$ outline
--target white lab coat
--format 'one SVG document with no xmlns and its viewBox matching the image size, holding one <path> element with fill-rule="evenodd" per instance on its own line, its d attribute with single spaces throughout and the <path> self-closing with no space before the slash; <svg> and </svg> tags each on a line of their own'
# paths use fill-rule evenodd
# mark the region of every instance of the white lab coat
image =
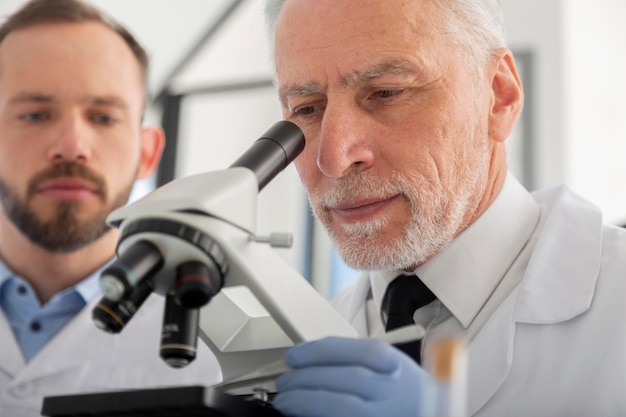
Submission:
<svg viewBox="0 0 626 417">
<path fill-rule="evenodd" d="M 618 227 L 603 225 L 600 210 L 565 188 L 560 188 L 535 194 L 538 202 L 551 208 L 521 283 L 506 299 L 469 344 L 467 352 L 468 379 L 467 384 L 467 415 L 485 417 L 592 417 L 611 417 L 626 416 L 626 230 Z M 356 284 L 351 297 L 342 297 L 343 304 L 336 306 L 361 334 L 367 334 L 365 299 L 369 291 L 369 278 L 366 273 Z"/>
<path fill-rule="evenodd" d="M 93 307 L 98 300 L 88 305 L 53 338 L 29 363 L 25 365 L 18 346 L 12 336 L 12 331 L 6 318 L 0 310 L 0 334 L 2 338 L 0 345 L 0 417 L 29 417 L 40 416 L 43 398 L 49 396 L 110 391 L 132 388 L 136 389 L 157 387 L 199 385 L 209 386 L 221 381 L 221 374 L 217 361 L 208 348 L 199 340 L 198 346 L 199 350 L 196 359 L 188 367 L 181 369 L 170 368 L 159 356 L 160 339 L 163 316 L 164 297 L 152 294 L 120 334 L 112 335 L 96 328 L 91 317 Z"/>
</svg>

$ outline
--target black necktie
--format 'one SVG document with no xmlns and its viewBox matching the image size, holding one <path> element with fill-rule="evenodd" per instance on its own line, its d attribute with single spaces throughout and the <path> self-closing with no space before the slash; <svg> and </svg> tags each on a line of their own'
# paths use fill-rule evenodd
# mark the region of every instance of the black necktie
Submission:
<svg viewBox="0 0 626 417">
<path fill-rule="evenodd" d="M 394 279 L 389 285 L 385 296 L 387 304 L 387 320 L 386 331 L 392 330 L 409 325 L 414 325 L 414 314 L 417 309 L 428 304 L 437 298 L 416 275 L 401 275 Z M 418 363 L 420 363 L 421 340 L 417 341 L 396 345 L 399 349 L 403 351 L 413 358 Z"/>
</svg>

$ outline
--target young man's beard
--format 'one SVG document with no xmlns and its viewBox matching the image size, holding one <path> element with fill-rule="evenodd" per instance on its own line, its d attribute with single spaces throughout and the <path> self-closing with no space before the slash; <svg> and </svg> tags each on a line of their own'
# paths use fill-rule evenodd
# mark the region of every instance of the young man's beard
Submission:
<svg viewBox="0 0 626 417">
<path fill-rule="evenodd" d="M 132 182 L 116 196 L 114 200 L 102 207 L 99 212 L 87 219 L 82 220 L 77 216 L 80 202 L 63 201 L 58 203 L 56 207 L 56 215 L 53 219 L 44 221 L 38 215 L 28 204 L 29 196 L 23 199 L 13 190 L 9 187 L 6 181 L 0 178 L 0 202 L 7 218 L 31 241 L 37 245 L 51 252 L 68 253 L 78 250 L 93 242 L 105 234 L 110 228 L 106 223 L 106 218 L 111 211 L 126 204 L 132 188 Z M 48 179 L 58 177 L 65 173 L 72 173 L 69 175 L 88 179 L 94 183 L 98 191 L 98 197 L 107 202 L 107 193 L 104 181 L 71 164 L 66 164 L 66 168 L 52 170 L 32 180 L 30 189 L 35 189 L 34 185 L 43 178 Z M 30 190 L 28 196 L 32 194 Z"/>
</svg>

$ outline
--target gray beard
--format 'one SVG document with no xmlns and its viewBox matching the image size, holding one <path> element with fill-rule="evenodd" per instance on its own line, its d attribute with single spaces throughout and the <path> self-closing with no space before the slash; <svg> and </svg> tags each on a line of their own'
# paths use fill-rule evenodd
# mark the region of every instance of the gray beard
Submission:
<svg viewBox="0 0 626 417">
<path fill-rule="evenodd" d="M 484 170 L 488 169 L 490 153 L 486 145 L 476 155 L 469 167 L 458 174 L 465 179 L 456 184 L 453 190 L 438 189 L 421 176 L 404 176 L 397 174 L 387 178 L 370 177 L 365 173 L 359 173 L 338 179 L 330 192 L 320 195 L 309 195 L 310 203 L 315 215 L 326 228 L 340 256 L 349 267 L 359 270 L 410 270 L 425 262 L 450 243 L 459 232 L 468 212 L 475 209 L 479 198 L 485 191 L 487 174 Z M 401 237 L 381 242 L 385 230 L 392 219 L 383 217 L 372 221 L 338 226 L 342 228 L 342 235 L 333 229 L 333 220 L 328 207 L 332 207 L 341 201 L 355 199 L 361 196 L 374 197 L 382 197 L 398 194 L 403 196 L 410 211 L 410 220 Z"/>
</svg>

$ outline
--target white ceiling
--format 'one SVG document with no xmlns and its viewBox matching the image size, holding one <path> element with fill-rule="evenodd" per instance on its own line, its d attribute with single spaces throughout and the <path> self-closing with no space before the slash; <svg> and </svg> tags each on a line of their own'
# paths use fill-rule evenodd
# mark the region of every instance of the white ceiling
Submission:
<svg viewBox="0 0 626 417">
<path fill-rule="evenodd" d="M 130 29 L 147 50 L 151 58 L 151 88 L 156 94 L 167 84 L 173 83 L 176 89 L 185 89 L 221 83 L 229 83 L 271 77 L 271 71 L 265 39 L 262 9 L 263 0 L 90 0 L 90 3 L 105 11 Z M 172 73 L 189 53 L 218 22 L 228 9 L 237 6 L 226 22 L 204 45 L 191 61 L 170 80 Z M 15 10 L 27 0 L 0 0 L 0 20 Z"/>
</svg>

